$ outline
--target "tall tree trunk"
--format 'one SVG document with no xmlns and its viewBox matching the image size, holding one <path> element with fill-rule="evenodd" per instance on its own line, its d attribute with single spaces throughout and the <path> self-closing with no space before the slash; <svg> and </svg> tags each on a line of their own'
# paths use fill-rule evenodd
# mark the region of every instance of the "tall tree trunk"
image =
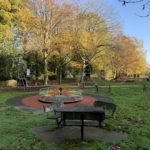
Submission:
<svg viewBox="0 0 150 150">
<path fill-rule="evenodd" d="M 61 58 L 62 53 L 61 55 L 61 49 L 59 49 L 59 55 L 60 53 L 59 62 L 59 84 L 61 84 L 62 78 L 62 66 L 63 68 Z"/>
<path fill-rule="evenodd" d="M 38 78 L 39 72 L 38 68 L 39 70 L 38 65 L 38 52 L 36 50 L 35 56 L 36 64 L 35 68 L 36 76 L 36 82 L 35 84 L 37 87 L 38 83 Z"/>
<path fill-rule="evenodd" d="M 44 53 L 44 57 L 45 55 L 44 60 L 44 85 L 48 85 L 48 66 L 47 53 L 45 49 Z"/>
<path fill-rule="evenodd" d="M 59 76 L 59 84 L 61 84 L 62 80 L 62 67 L 60 65 Z"/>
<path fill-rule="evenodd" d="M 83 83 L 85 78 L 85 74 L 86 62 L 84 58 L 83 63 L 82 73 L 81 82 Z"/>
</svg>

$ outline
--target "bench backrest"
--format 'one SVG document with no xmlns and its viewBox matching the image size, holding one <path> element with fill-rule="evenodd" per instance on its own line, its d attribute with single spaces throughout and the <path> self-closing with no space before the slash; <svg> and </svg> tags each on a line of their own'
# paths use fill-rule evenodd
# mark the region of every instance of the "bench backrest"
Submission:
<svg viewBox="0 0 150 150">
<path fill-rule="evenodd" d="M 114 117 L 114 114 L 116 110 L 117 105 L 114 103 L 113 102 L 111 99 L 106 99 L 108 100 L 102 99 L 95 101 L 94 106 L 97 107 L 102 107 L 104 110 L 109 109 L 107 110 L 112 110 L 111 117 Z M 110 115 L 109 114 L 109 116 L 110 116 Z"/>
</svg>

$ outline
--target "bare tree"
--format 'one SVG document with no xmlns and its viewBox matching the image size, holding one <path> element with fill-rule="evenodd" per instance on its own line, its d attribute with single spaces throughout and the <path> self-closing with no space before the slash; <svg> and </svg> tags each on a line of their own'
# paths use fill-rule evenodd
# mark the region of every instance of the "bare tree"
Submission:
<svg viewBox="0 0 150 150">
<path fill-rule="evenodd" d="M 126 6 L 128 4 L 140 4 L 141 6 L 141 11 L 142 9 L 145 13 L 145 15 L 137 15 L 141 17 L 146 17 L 150 16 L 150 0 L 117 0 L 122 3 L 122 5 Z"/>
</svg>

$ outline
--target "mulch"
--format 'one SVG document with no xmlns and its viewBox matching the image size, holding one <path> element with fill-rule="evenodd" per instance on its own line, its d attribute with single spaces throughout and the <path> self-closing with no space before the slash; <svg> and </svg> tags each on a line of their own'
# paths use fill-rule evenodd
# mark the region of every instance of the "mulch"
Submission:
<svg viewBox="0 0 150 150">
<path fill-rule="evenodd" d="M 48 104 L 43 102 L 42 102 L 38 100 L 38 95 L 32 95 L 34 96 L 29 96 L 25 98 L 22 99 L 21 102 L 23 104 L 30 107 L 40 108 L 44 108 L 42 107 Z M 77 102 L 75 102 L 64 104 L 65 107 L 69 107 L 74 105 L 77 104 L 83 104 L 91 106 L 94 105 L 95 99 L 96 98 L 89 96 L 84 96 L 86 95 L 82 96 L 82 100 Z"/>
</svg>

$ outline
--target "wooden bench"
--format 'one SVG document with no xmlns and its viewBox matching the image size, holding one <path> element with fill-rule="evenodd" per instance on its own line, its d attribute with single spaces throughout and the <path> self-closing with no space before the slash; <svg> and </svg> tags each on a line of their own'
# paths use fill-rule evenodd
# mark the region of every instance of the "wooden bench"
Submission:
<svg viewBox="0 0 150 150">
<path fill-rule="evenodd" d="M 95 101 L 94 106 L 97 107 L 101 107 L 105 110 L 106 109 L 107 110 L 108 109 L 112 111 L 111 116 L 112 117 L 114 117 L 114 114 L 116 110 L 117 105 L 116 107 L 116 105 L 113 101 L 112 99 L 105 97 L 101 97 Z"/>
</svg>

